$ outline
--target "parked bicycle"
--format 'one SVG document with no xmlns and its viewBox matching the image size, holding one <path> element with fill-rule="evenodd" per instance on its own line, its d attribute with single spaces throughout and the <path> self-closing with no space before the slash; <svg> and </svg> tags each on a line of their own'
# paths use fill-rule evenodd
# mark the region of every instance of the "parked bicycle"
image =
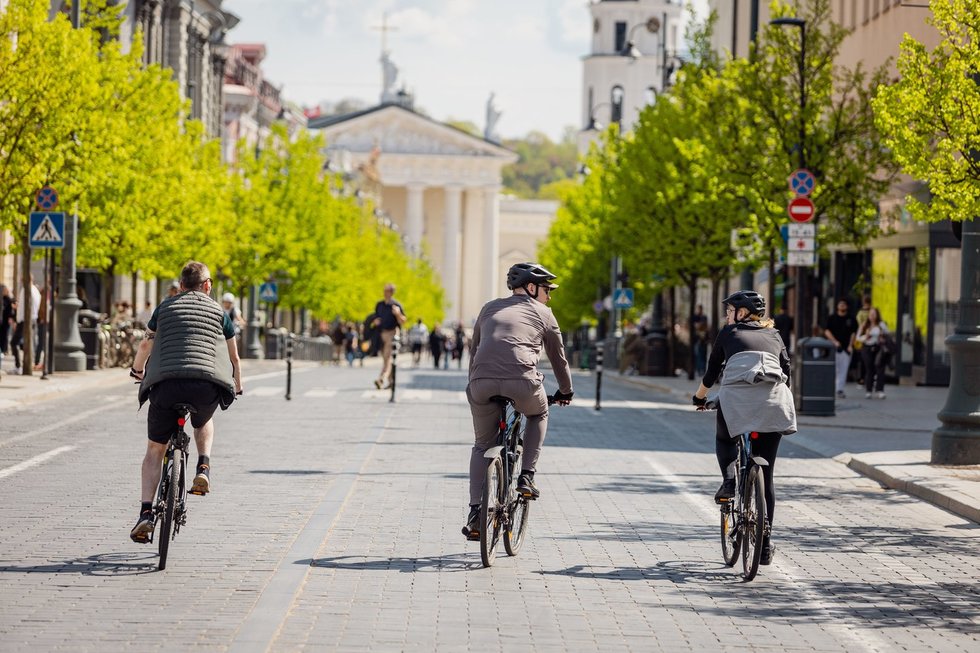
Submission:
<svg viewBox="0 0 980 653">
<path fill-rule="evenodd" d="M 187 493 L 185 476 L 187 468 L 189 437 L 184 428 L 189 419 L 189 414 L 196 412 L 192 405 L 186 404 L 176 404 L 173 408 L 179 415 L 175 428 L 171 436 L 163 462 L 161 478 L 153 505 L 154 517 L 154 535 L 156 531 L 156 525 L 160 526 L 158 545 L 159 559 L 158 569 L 162 571 L 166 568 L 170 541 L 175 538 L 181 527 L 186 524 L 187 509 L 186 502 Z"/>
<path fill-rule="evenodd" d="M 735 565 L 741 552 L 744 581 L 752 581 L 758 573 L 764 541 L 768 539 L 769 533 L 762 467 L 769 464 L 764 458 L 752 455 L 752 442 L 760 437 L 757 432 L 741 433 L 736 440 L 738 454 L 729 471 L 736 480 L 736 489 L 734 499 L 721 504 L 720 509 L 721 543 L 724 562 L 729 568 Z M 717 403 L 709 400 L 700 410 L 717 409 Z"/>
<path fill-rule="evenodd" d="M 483 456 L 489 461 L 480 509 L 480 539 L 481 557 L 484 567 L 490 567 L 494 563 L 498 541 L 502 538 L 506 552 L 511 556 L 517 555 L 526 537 L 531 500 L 517 491 L 517 484 L 522 462 L 525 421 L 524 415 L 517 411 L 511 398 L 495 395 L 491 400 L 498 404 L 500 411 L 497 445 L 487 450 Z M 548 396 L 548 405 L 555 404 L 555 398 Z"/>
</svg>

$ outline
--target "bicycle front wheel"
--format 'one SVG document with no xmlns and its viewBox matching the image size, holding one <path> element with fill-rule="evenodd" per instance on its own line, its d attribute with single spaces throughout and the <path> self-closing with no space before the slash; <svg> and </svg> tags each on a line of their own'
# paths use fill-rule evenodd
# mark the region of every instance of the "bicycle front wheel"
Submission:
<svg viewBox="0 0 980 653">
<path fill-rule="evenodd" d="M 499 456 L 498 457 L 491 460 L 488 465 L 482 503 L 480 511 L 480 534 L 481 556 L 484 567 L 492 566 L 500 533 L 501 520 L 500 519 L 502 475 L 503 470 Z"/>
<path fill-rule="evenodd" d="M 760 563 L 766 518 L 766 510 L 763 477 L 761 470 L 757 465 L 749 471 L 743 501 L 742 522 L 740 526 L 743 567 L 743 577 L 745 581 L 750 581 L 756 576 Z"/>
<path fill-rule="evenodd" d="M 170 540 L 173 531 L 176 506 L 179 494 L 178 485 L 183 475 L 183 457 L 176 452 L 170 466 L 169 480 L 163 502 L 164 500 L 161 530 L 159 534 L 159 560 L 158 569 L 162 571 L 166 568 Z"/>
<path fill-rule="evenodd" d="M 739 535 L 738 535 L 736 519 L 737 512 L 734 508 L 735 501 L 730 501 L 720 506 L 721 543 L 724 561 L 726 566 L 730 567 L 734 566 L 738 558 L 740 547 Z"/>
<path fill-rule="evenodd" d="M 506 552 L 511 556 L 516 556 L 524 541 L 528 525 L 529 512 L 530 504 L 527 498 L 519 495 L 517 499 L 511 507 L 509 528 L 505 529 L 503 538 Z"/>
</svg>

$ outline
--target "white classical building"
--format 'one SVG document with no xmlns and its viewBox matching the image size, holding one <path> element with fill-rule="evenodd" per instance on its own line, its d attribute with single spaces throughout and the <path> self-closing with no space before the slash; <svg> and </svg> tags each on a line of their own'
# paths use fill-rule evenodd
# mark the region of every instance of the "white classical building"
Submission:
<svg viewBox="0 0 980 653">
<path fill-rule="evenodd" d="M 671 75 L 680 67 L 678 46 L 683 40 L 682 23 L 683 3 L 679 0 L 592 0 L 589 5 L 592 21 L 591 52 L 583 57 L 582 129 L 579 139 L 579 150 L 584 153 L 602 128 L 614 122 L 619 123 L 622 132 L 630 130 L 636 122 L 643 107 L 652 103 L 670 82 Z"/>
<path fill-rule="evenodd" d="M 384 103 L 372 108 L 347 115 L 309 119 L 309 129 L 322 131 L 331 165 L 362 172 L 362 176 L 378 184 L 373 193 L 379 206 L 401 232 L 409 249 L 426 257 L 440 273 L 447 298 L 447 320 L 470 324 L 484 303 L 506 291 L 500 259 L 501 217 L 500 200 L 501 168 L 517 160 L 516 154 L 487 140 L 430 119 L 401 104 Z M 520 253 L 533 256 L 535 247 L 528 247 Z"/>
</svg>

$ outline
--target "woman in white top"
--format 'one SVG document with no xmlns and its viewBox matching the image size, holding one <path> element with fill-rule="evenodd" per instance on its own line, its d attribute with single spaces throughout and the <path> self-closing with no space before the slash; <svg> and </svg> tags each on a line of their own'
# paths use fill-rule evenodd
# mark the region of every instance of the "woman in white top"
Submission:
<svg viewBox="0 0 980 653">
<path fill-rule="evenodd" d="M 888 326 L 881 318 L 877 308 L 869 308 L 868 316 L 860 326 L 855 339 L 862 343 L 861 351 L 865 368 L 865 379 L 866 398 L 872 398 L 872 390 L 874 390 L 874 398 L 885 399 L 884 386 L 884 371 L 887 365 L 890 354 L 885 345 L 889 334 Z"/>
</svg>

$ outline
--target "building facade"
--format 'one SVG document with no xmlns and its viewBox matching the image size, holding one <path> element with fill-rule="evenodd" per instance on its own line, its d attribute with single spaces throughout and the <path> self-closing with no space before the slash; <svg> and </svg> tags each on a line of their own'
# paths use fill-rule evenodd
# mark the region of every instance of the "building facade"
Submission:
<svg viewBox="0 0 980 653">
<path fill-rule="evenodd" d="M 879 202 L 879 213 L 885 235 L 870 242 L 866 249 L 843 246 L 831 247 L 830 259 L 821 262 L 821 300 L 814 315 L 827 316 L 836 297 L 847 297 L 856 303 L 862 295 L 868 294 L 900 344 L 894 371 L 901 380 L 942 385 L 949 382 L 949 360 L 944 339 L 954 331 L 958 311 L 960 258 L 959 243 L 948 223 L 925 224 L 914 221 L 905 207 L 906 196 L 924 191 L 923 185 L 909 178 L 900 178 Z M 831 0 L 832 20 L 852 31 L 842 44 L 836 64 L 851 69 L 860 63 L 866 71 L 885 65 L 897 76 L 895 65 L 905 33 L 932 50 L 942 38 L 926 21 L 930 14 L 927 3 L 904 0 Z M 747 57 L 751 40 L 770 20 L 768 3 L 762 0 L 710 0 L 709 5 L 719 16 L 713 37 L 716 51 Z"/>
</svg>

